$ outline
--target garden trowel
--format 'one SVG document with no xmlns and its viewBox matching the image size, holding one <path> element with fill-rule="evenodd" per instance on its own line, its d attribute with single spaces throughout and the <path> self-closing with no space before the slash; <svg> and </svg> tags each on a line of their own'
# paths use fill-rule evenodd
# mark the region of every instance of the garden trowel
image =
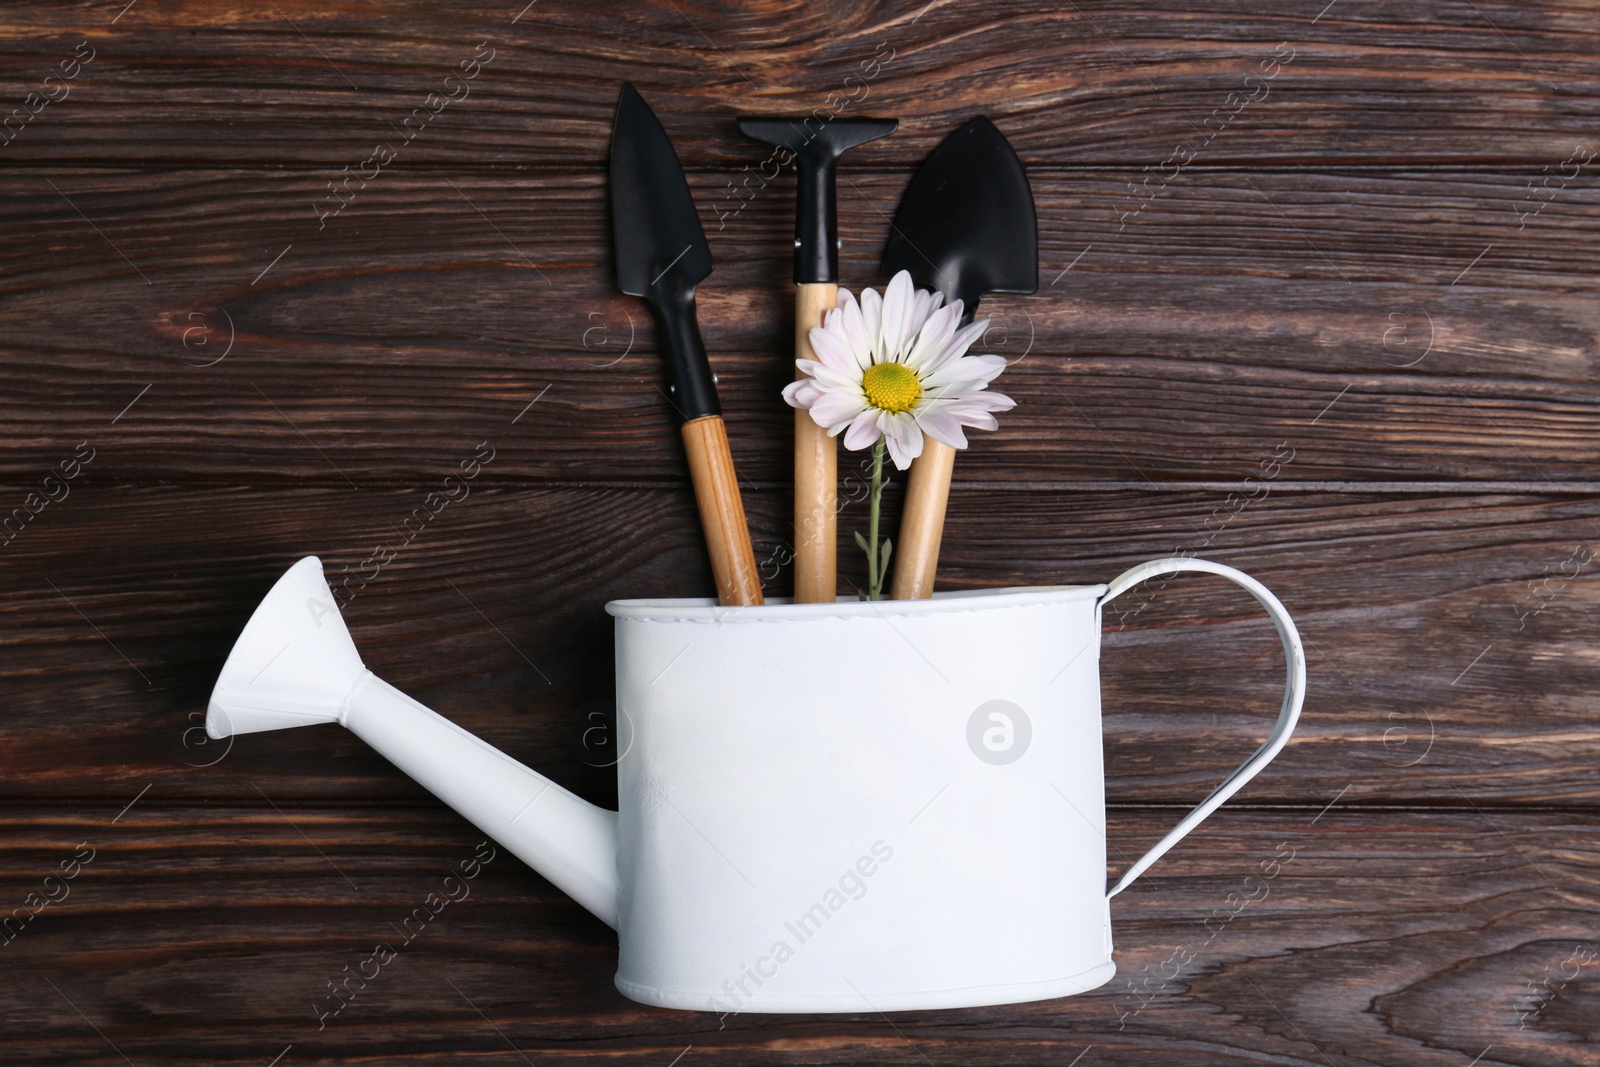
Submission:
<svg viewBox="0 0 1600 1067">
<path fill-rule="evenodd" d="M 946 137 L 920 165 L 897 208 L 882 262 L 884 275 L 907 270 L 918 287 L 942 292 L 947 303 L 957 299 L 963 302 L 962 326 L 972 321 L 980 297 L 989 292 L 1036 293 L 1037 287 L 1038 235 L 1032 192 L 1021 164 L 1007 140 L 987 118 L 979 116 Z M 913 463 L 909 478 L 891 587 L 894 600 L 931 597 L 956 450 L 924 434 L 924 452 Z"/>
<path fill-rule="evenodd" d="M 618 287 L 625 293 L 646 298 L 656 315 L 660 347 L 669 360 L 670 399 L 682 421 L 682 435 L 720 602 L 729 605 L 761 604 L 763 596 L 712 372 L 696 320 L 695 286 L 713 271 L 710 251 L 675 151 L 652 111 L 630 84 L 624 83 L 618 102 L 610 154 L 610 189 Z"/>
</svg>

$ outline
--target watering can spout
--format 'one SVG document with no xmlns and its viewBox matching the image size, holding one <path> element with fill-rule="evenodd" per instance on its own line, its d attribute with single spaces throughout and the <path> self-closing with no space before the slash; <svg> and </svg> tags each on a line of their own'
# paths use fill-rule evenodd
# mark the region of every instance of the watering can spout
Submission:
<svg viewBox="0 0 1600 1067">
<path fill-rule="evenodd" d="M 303 558 L 281 577 L 250 619 L 225 664 L 208 707 L 206 730 L 212 738 L 323 723 L 339 722 L 607 924 L 618 925 L 617 814 L 584 801 L 377 678 L 363 664 L 328 587 L 318 558 Z"/>
</svg>

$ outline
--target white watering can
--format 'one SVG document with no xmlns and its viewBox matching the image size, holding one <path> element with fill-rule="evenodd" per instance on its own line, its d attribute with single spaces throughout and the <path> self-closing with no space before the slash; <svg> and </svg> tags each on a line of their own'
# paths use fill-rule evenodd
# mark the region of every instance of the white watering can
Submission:
<svg viewBox="0 0 1600 1067">
<path fill-rule="evenodd" d="M 363 666 L 315 557 L 306 557 L 283 575 L 249 621 L 224 667 L 208 708 L 207 731 L 212 738 L 338 721 L 619 933 L 618 989 L 635 1000 L 664 1007 L 732 1012 L 888 1011 L 987 1005 L 1066 996 L 1099 986 L 1113 976 L 1109 900 L 1260 771 L 1286 743 L 1302 705 L 1306 671 L 1300 638 L 1280 601 L 1254 579 L 1221 564 L 1174 557 L 1139 565 L 1106 585 L 1029 588 L 940 595 L 932 600 L 726 607 L 702 600 L 615 601 L 620 812 L 594 807 L 388 685 Z M 1107 891 L 1098 665 L 1102 606 L 1141 580 L 1182 571 L 1221 574 L 1247 589 L 1273 617 L 1288 659 L 1287 692 L 1269 739 Z"/>
</svg>

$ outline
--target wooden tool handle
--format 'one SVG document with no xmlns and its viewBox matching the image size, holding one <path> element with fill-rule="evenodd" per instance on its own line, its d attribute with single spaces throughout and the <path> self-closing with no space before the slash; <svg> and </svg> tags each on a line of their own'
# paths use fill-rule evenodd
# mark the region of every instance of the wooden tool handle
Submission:
<svg viewBox="0 0 1600 1067">
<path fill-rule="evenodd" d="M 837 470 L 836 443 L 805 409 L 795 411 L 794 438 L 794 521 L 795 537 L 794 586 L 796 603 L 833 603 L 837 590 Z M 816 359 L 808 337 L 810 329 L 821 325 L 826 312 L 836 306 L 837 286 L 832 283 L 803 283 L 796 286 L 796 359 Z"/>
<path fill-rule="evenodd" d="M 932 596 L 956 451 L 925 434 L 923 454 L 913 462 L 909 476 L 899 538 L 893 549 L 892 599 L 924 599 Z"/>
<path fill-rule="evenodd" d="M 720 602 L 725 605 L 758 605 L 764 602 L 723 418 L 712 414 L 683 423 L 682 429 L 690 470 Z"/>
</svg>

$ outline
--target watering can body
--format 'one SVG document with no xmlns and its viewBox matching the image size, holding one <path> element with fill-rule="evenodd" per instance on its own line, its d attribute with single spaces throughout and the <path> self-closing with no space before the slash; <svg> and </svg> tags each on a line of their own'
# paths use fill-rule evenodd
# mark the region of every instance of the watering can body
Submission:
<svg viewBox="0 0 1600 1067">
<path fill-rule="evenodd" d="M 618 988 L 634 1000 L 667 1007 L 725 1012 L 885 1011 L 984 1005 L 1058 997 L 1097 987 L 1113 975 L 1109 899 L 1258 771 L 1283 746 L 1299 712 L 1305 667 L 1294 625 L 1270 592 L 1233 569 L 1197 560 L 1164 560 L 1133 569 L 1111 585 L 984 591 L 917 601 L 728 607 L 686 600 L 616 602 L 619 812 L 591 806 L 377 679 L 360 662 L 313 557 L 286 573 L 247 626 L 214 692 L 207 728 L 214 737 L 314 722 L 341 722 L 619 932 Z M 1098 667 L 1102 604 L 1139 580 L 1179 570 L 1217 572 L 1247 587 L 1275 618 L 1288 658 L 1288 690 L 1272 735 L 1243 766 L 1107 891 Z"/>
</svg>

